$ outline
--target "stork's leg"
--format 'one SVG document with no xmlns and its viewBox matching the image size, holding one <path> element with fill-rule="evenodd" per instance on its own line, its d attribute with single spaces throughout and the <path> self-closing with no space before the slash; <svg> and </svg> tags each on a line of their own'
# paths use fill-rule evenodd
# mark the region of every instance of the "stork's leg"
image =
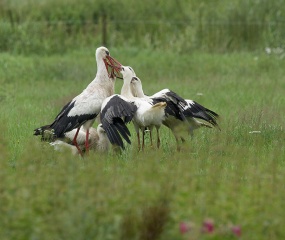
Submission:
<svg viewBox="0 0 285 240">
<path fill-rule="evenodd" d="M 80 127 L 78 127 L 75 135 L 72 142 L 76 147 L 80 155 L 83 156 L 82 152 L 78 145 L 76 140 L 80 129 Z"/>
<path fill-rule="evenodd" d="M 142 150 L 144 150 L 145 142 L 145 129 L 143 129 L 142 134 L 143 132 L 142 141 Z"/>
<path fill-rule="evenodd" d="M 138 147 L 138 151 L 140 151 L 140 139 L 139 132 L 138 130 L 137 135 Z"/>
<path fill-rule="evenodd" d="M 181 150 L 181 146 L 178 138 L 176 137 L 177 151 L 180 151 Z"/>
<path fill-rule="evenodd" d="M 87 154 L 89 151 L 89 129 L 87 129 L 86 134 L 85 146 L 86 152 Z"/>
<path fill-rule="evenodd" d="M 157 148 L 160 148 L 160 139 L 159 132 L 159 128 L 156 128 L 157 132 Z"/>
<path fill-rule="evenodd" d="M 179 141 L 179 137 L 173 132 L 176 142 L 176 149 L 179 153 L 181 149 Z"/>
<path fill-rule="evenodd" d="M 153 146 L 152 135 L 152 130 L 150 128 L 150 141 L 151 145 L 150 143 L 151 147 Z"/>
</svg>

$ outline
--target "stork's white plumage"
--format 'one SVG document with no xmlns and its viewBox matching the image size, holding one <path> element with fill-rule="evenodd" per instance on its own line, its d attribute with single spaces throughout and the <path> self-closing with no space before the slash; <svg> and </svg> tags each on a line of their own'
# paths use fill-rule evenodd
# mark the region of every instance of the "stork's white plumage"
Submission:
<svg viewBox="0 0 285 240">
<path fill-rule="evenodd" d="M 88 141 L 90 150 L 103 151 L 107 151 L 109 148 L 110 143 L 108 139 L 105 131 L 102 124 L 98 124 L 97 129 L 93 127 L 92 126 L 89 130 L 89 139 Z M 80 149 L 84 151 L 87 149 L 85 149 L 86 143 L 85 145 L 86 137 L 86 131 L 83 127 L 78 133 L 77 138 L 77 144 L 79 145 Z M 74 129 L 72 131 L 65 133 L 65 141 L 71 144 L 77 131 L 78 130 Z"/>
<path fill-rule="evenodd" d="M 34 135 L 43 135 L 46 129 L 54 134 L 55 138 L 63 138 L 65 133 L 77 128 L 77 132 L 74 136 L 73 143 L 77 148 L 79 152 L 81 151 L 77 143 L 77 138 L 81 125 L 85 129 L 86 133 L 85 143 L 86 151 L 89 149 L 88 143 L 89 135 L 89 129 L 92 125 L 96 117 L 99 113 L 104 99 L 114 94 L 115 75 L 114 71 L 118 72 L 122 66 L 118 61 L 111 57 L 108 49 L 104 47 L 99 47 L 96 51 L 97 73 L 95 78 L 82 92 L 63 107 L 61 111 L 56 117 L 52 124 L 35 129 Z M 108 66 L 111 67 L 111 74 L 108 73 Z"/>
<path fill-rule="evenodd" d="M 89 141 L 88 139 L 90 151 L 91 150 L 92 150 L 100 152 L 107 152 L 109 148 L 110 144 L 105 131 L 103 128 L 102 124 L 99 124 L 96 129 L 92 127 L 89 130 Z M 79 153 L 76 147 L 77 146 L 72 145 L 72 141 L 77 131 L 76 129 L 73 130 L 65 134 L 65 138 L 63 139 L 58 139 L 55 141 L 50 143 L 50 144 L 55 147 L 53 148 L 58 151 L 62 151 L 64 149 L 70 149 L 73 155 L 74 154 L 75 155 Z M 77 143 L 82 152 L 86 151 L 85 147 L 85 143 L 86 139 L 85 140 L 86 133 L 84 130 L 80 129 L 78 133 L 77 139 Z"/>
<path fill-rule="evenodd" d="M 168 89 L 161 90 L 161 91 L 151 96 L 145 95 L 142 86 L 140 79 L 132 78 L 131 85 L 132 91 L 134 95 L 141 98 L 148 99 L 153 102 L 153 101 L 157 102 L 153 99 L 158 99 L 160 101 L 166 101 L 167 105 L 166 111 L 167 115 L 166 119 L 162 123 L 169 128 L 170 128 L 175 137 L 178 145 L 179 138 L 184 141 L 183 133 L 189 131 L 192 136 L 194 130 L 201 127 L 201 126 L 210 127 L 214 126 L 218 127 L 216 120 L 218 114 L 206 108 L 194 101 L 190 100 L 186 100 L 181 97 L 174 92 Z M 196 118 L 202 119 L 208 123 L 200 122 Z"/>
<path fill-rule="evenodd" d="M 67 151 L 71 151 L 72 154 L 75 155 L 79 154 L 79 152 L 76 146 L 70 144 L 61 140 L 58 139 L 56 140 L 55 141 L 50 143 L 51 146 L 53 146 L 54 150 L 57 151 L 61 152 L 66 150 Z"/>
<path fill-rule="evenodd" d="M 110 142 L 108 138 L 105 130 L 104 129 L 102 124 L 99 124 L 97 128 L 98 139 L 97 143 L 94 142 L 93 144 L 91 141 L 91 148 L 93 149 L 95 147 L 97 151 L 102 152 L 106 152 L 108 151 L 110 146 Z"/>
<path fill-rule="evenodd" d="M 159 129 L 165 119 L 165 109 L 167 105 L 166 102 L 160 101 L 156 102 L 155 104 L 147 99 L 143 98 L 135 97 L 132 92 L 131 87 L 131 81 L 134 79 L 140 79 L 136 75 L 131 67 L 122 67 L 121 74 L 122 72 L 124 82 L 123 86 L 121 90 L 121 95 L 125 97 L 134 102 L 138 109 L 137 110 L 134 116 L 133 122 L 137 134 L 138 144 L 140 150 L 140 143 L 139 128 L 142 132 L 142 149 L 144 148 L 145 142 L 145 132 L 148 127 L 151 132 L 154 126 L 157 131 L 157 146 L 159 149 L 160 143 Z"/>
<path fill-rule="evenodd" d="M 123 86 L 121 90 L 121 95 L 115 95 L 107 99 L 104 102 L 102 106 L 101 117 L 101 121 L 106 132 L 111 142 L 118 145 L 122 147 L 123 145 L 120 134 L 124 137 L 126 141 L 130 143 L 128 136 L 131 136 L 125 125 L 129 121 L 133 120 L 138 139 L 138 146 L 140 150 L 140 143 L 139 130 L 143 131 L 143 139 L 142 148 L 144 148 L 144 135 L 146 128 L 151 128 L 156 127 L 158 134 L 158 145 L 160 141 L 159 136 L 159 129 L 165 117 L 165 111 L 166 103 L 162 102 L 152 105 L 147 99 L 143 99 L 134 97 L 131 91 L 130 83 L 135 74 L 131 67 L 122 67 L 121 73 L 122 73 L 124 82 Z M 124 119 L 125 121 L 121 120 Z"/>
</svg>

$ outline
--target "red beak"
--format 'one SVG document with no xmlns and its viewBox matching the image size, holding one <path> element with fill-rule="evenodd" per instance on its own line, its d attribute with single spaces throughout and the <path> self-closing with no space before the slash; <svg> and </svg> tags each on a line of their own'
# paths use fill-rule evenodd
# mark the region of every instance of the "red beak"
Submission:
<svg viewBox="0 0 285 240">
<path fill-rule="evenodd" d="M 104 62 L 108 73 L 110 78 L 117 77 L 118 73 L 119 75 L 122 68 L 122 64 L 115 59 L 108 55 L 107 54 L 106 59 L 103 59 Z M 109 70 L 108 66 L 109 67 L 111 68 L 111 72 L 109 74 Z"/>
</svg>

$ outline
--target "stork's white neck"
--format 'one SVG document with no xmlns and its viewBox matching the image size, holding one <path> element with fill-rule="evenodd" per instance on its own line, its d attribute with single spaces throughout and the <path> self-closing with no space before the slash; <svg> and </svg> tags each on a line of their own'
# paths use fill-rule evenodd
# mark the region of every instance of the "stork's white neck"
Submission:
<svg viewBox="0 0 285 240">
<path fill-rule="evenodd" d="M 108 150 L 109 146 L 110 142 L 109 144 L 109 140 L 106 135 L 107 134 L 98 133 L 99 137 L 99 140 L 97 144 L 97 149 L 102 152 L 106 152 Z"/>
<path fill-rule="evenodd" d="M 130 81 L 129 81 L 125 79 L 124 78 L 124 82 L 121 90 L 121 95 L 129 99 L 133 98 L 135 96 L 132 94 Z"/>
<path fill-rule="evenodd" d="M 96 56 L 97 66 L 97 71 L 96 78 L 94 78 L 99 80 L 97 81 L 103 80 L 103 81 L 107 79 L 109 80 L 109 78 L 108 73 L 106 69 L 105 64 L 102 58 L 97 58 Z"/>
<path fill-rule="evenodd" d="M 108 96 L 110 93 L 111 95 L 115 92 L 114 91 L 115 78 L 109 78 L 109 76 L 105 66 L 105 64 L 102 58 L 97 58 L 96 56 L 97 64 L 97 71 L 95 79 L 87 86 L 86 91 L 92 91 L 97 88 L 98 88 L 98 85 L 101 85 L 103 87 L 100 89 L 104 90 L 104 89 L 108 92 Z"/>
<path fill-rule="evenodd" d="M 136 83 L 135 87 L 133 84 L 132 87 L 132 92 L 135 97 L 144 98 L 145 96 L 144 92 L 143 91 L 142 84 Z"/>
</svg>

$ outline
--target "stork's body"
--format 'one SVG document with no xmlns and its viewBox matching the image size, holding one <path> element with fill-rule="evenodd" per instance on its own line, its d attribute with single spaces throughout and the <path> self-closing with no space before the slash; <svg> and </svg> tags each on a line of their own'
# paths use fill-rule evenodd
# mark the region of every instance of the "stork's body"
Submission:
<svg viewBox="0 0 285 240">
<path fill-rule="evenodd" d="M 149 99 L 150 101 L 154 101 L 154 99 L 161 99 L 159 100 L 167 102 L 167 109 L 166 107 L 167 116 L 163 122 L 163 124 L 169 128 L 173 133 L 178 144 L 179 137 L 184 142 L 184 133 L 189 131 L 192 136 L 194 130 L 203 126 L 207 127 L 218 126 L 216 122 L 216 118 L 219 115 L 214 112 L 191 100 L 186 100 L 181 97 L 172 91 L 168 89 L 162 90 L 155 94 L 151 96 L 145 95 L 143 90 L 141 81 L 139 79 L 135 81 L 135 78 L 131 83 L 132 91 L 135 96 L 145 99 Z M 207 122 L 207 123 L 200 122 L 195 118 L 199 118 Z"/>
<path fill-rule="evenodd" d="M 96 117 L 99 113 L 101 109 L 101 106 L 105 98 L 112 95 L 114 92 L 115 75 L 114 77 L 112 73 L 109 77 L 108 69 L 108 65 L 114 67 L 112 64 L 116 63 L 118 69 L 120 65 L 117 61 L 110 57 L 108 49 L 104 47 L 101 47 L 96 50 L 97 72 L 95 79 L 77 96 L 64 106 L 60 113 L 56 117 L 53 123 L 49 125 L 36 129 L 34 135 L 42 135 L 45 130 L 51 130 L 56 138 L 64 137 L 64 134 L 74 129 L 78 129 L 73 139 L 73 143 L 77 148 L 79 152 L 81 151 L 78 145 L 76 140 L 81 126 L 85 129 L 86 134 L 86 138 L 85 142 L 86 146 L 86 151 L 88 151 L 89 128 L 93 125 Z"/>
<path fill-rule="evenodd" d="M 92 150 L 100 152 L 107 152 L 109 148 L 110 144 L 105 131 L 102 126 L 102 124 L 99 124 L 97 128 L 98 129 L 91 127 L 89 130 L 89 137 L 88 141 L 90 150 Z M 60 151 L 66 148 L 71 150 L 71 152 L 75 155 L 79 153 L 77 149 L 72 143 L 72 142 L 77 131 L 76 129 L 73 130 L 65 134 L 65 138 L 63 139 L 58 139 L 55 141 L 50 143 L 55 149 Z M 86 149 L 85 139 L 86 133 L 84 130 L 80 129 L 77 136 L 77 144 L 83 153 Z"/>
<path fill-rule="evenodd" d="M 143 134 L 142 148 L 144 148 L 144 136 L 146 128 L 151 128 L 156 127 L 157 132 L 163 121 L 165 117 L 165 111 L 166 103 L 163 102 L 153 105 L 146 99 L 143 99 L 135 97 L 132 94 L 130 86 L 130 82 L 135 75 L 134 71 L 129 67 L 122 67 L 121 72 L 123 76 L 124 82 L 123 86 L 121 90 L 121 95 L 115 95 L 105 100 L 107 101 L 102 105 L 101 118 L 103 126 L 106 130 L 108 135 L 111 142 L 120 146 L 122 146 L 122 142 L 120 134 L 130 143 L 130 142 L 127 136 L 129 136 L 129 132 L 124 124 L 125 123 L 133 120 L 138 139 L 138 146 L 140 150 L 140 141 L 139 130 L 141 130 Z M 160 141 L 158 133 L 158 145 Z M 123 118 L 125 122 L 122 120 Z"/>
<path fill-rule="evenodd" d="M 131 101 L 137 106 L 137 110 L 134 116 L 133 122 L 137 135 L 138 143 L 138 147 L 140 150 L 140 143 L 139 128 L 142 132 L 142 149 L 144 148 L 145 142 L 145 132 L 148 127 L 151 132 L 154 126 L 157 131 L 157 147 L 159 148 L 160 144 L 160 140 L 159 131 L 160 127 L 165 119 L 165 109 L 167 105 L 166 102 L 158 101 L 154 104 L 154 103 L 145 98 L 134 97 L 131 87 L 131 82 L 135 79 L 139 79 L 135 74 L 132 68 L 128 67 L 122 67 L 122 72 L 124 82 L 123 86 L 121 90 L 121 95 L 127 98 Z"/>
</svg>

